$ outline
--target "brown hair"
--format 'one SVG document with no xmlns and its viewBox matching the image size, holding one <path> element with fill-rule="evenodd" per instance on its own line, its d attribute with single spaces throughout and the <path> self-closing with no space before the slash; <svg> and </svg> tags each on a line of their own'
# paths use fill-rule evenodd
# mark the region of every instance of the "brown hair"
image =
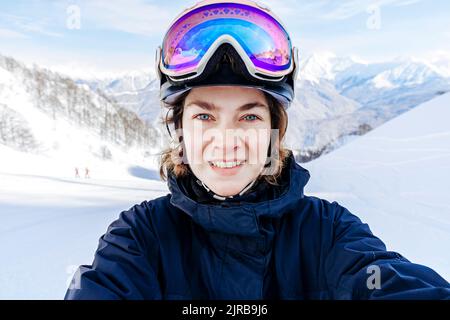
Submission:
<svg viewBox="0 0 450 320">
<path fill-rule="evenodd" d="M 288 117 L 285 109 L 283 105 L 268 93 L 264 92 L 269 108 L 271 116 L 271 129 L 279 129 L 279 139 L 276 143 L 278 147 L 278 157 L 271 158 L 275 163 L 271 164 L 270 170 L 260 177 L 270 184 L 274 185 L 278 185 L 277 179 L 280 175 L 285 164 L 290 151 L 284 147 L 282 142 L 286 132 L 288 123 Z M 172 157 L 181 158 L 183 153 L 182 148 L 182 136 L 178 146 L 174 148 L 170 147 L 162 151 L 160 159 L 160 175 L 163 180 L 167 180 L 167 176 L 169 172 L 173 172 L 176 178 L 187 175 L 189 171 L 188 165 L 180 161 L 174 162 Z M 175 129 L 180 128 L 182 119 L 185 100 L 189 92 L 186 92 L 179 97 L 175 103 L 171 104 L 163 103 L 164 107 L 168 109 L 166 117 L 162 119 L 163 126 L 167 126 L 173 124 Z M 171 112 L 170 116 L 167 115 Z"/>
</svg>

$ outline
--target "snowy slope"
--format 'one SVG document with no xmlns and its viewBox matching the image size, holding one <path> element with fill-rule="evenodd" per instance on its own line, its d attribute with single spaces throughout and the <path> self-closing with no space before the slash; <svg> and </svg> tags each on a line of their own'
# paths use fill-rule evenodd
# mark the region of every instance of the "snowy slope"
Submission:
<svg viewBox="0 0 450 320">
<path fill-rule="evenodd" d="M 389 249 L 398 251 L 411 261 L 430 266 L 447 279 L 450 279 L 450 145 L 450 94 L 446 94 L 427 102 L 379 127 L 373 131 L 318 159 L 304 165 L 311 173 L 311 179 L 305 192 L 332 201 L 337 201 L 370 225 L 372 231 L 384 241 Z"/>
<path fill-rule="evenodd" d="M 137 203 L 164 195 L 168 192 L 166 184 L 158 180 L 156 161 L 149 163 L 145 168 L 98 164 L 91 167 L 91 179 L 78 178 L 74 178 L 72 166 L 40 156 L 21 153 L 0 146 L 0 218 L 0 251 L 4 262 L 0 268 L 0 298 L 39 299 L 62 299 L 76 266 L 91 263 L 99 238 L 119 213 Z M 306 195 L 314 195 L 332 201 L 337 201 L 370 225 L 372 231 L 384 241 L 389 249 L 398 251 L 412 261 L 430 266 L 446 278 L 450 280 L 450 201 L 448 197 L 450 190 L 450 132 L 447 121 L 450 117 L 450 95 L 443 95 L 391 121 L 335 151 L 303 166 L 311 171 L 311 179 L 306 188 Z"/>
<path fill-rule="evenodd" d="M 159 180 L 156 169 L 156 158 L 151 156 L 160 150 L 153 144 L 145 143 L 148 136 L 142 123 L 133 113 L 117 106 L 101 93 L 44 69 L 26 67 L 15 60 L 0 56 L 0 251 L 2 255 L 0 270 L 0 298 L 37 299 L 62 299 L 75 266 L 91 261 L 100 236 L 120 212 L 141 201 L 164 193 L 165 187 Z M 80 178 L 74 178 L 75 168 L 79 170 Z M 85 168 L 89 169 L 89 178 L 85 178 Z M 143 130 L 132 130 L 130 124 Z"/>
<path fill-rule="evenodd" d="M 154 129 L 146 125 L 132 112 L 117 105 L 100 91 L 92 90 L 87 85 L 78 85 L 70 79 L 44 69 L 35 67 L 31 69 L 13 59 L 0 56 L 0 145 L 5 145 L 20 151 L 29 152 L 63 160 L 68 159 L 74 162 L 80 161 L 89 162 L 98 159 L 120 163 L 129 162 L 131 158 L 136 163 L 159 148 L 159 137 Z"/>
<path fill-rule="evenodd" d="M 0 144 L 0 250 L 3 262 L 0 267 L 0 298 L 37 299 L 62 299 L 72 275 L 78 265 L 91 263 L 99 238 L 119 213 L 137 203 L 164 195 L 168 192 L 166 185 L 158 179 L 156 157 L 143 157 L 140 151 L 123 152 L 120 147 L 107 143 L 114 156 L 112 161 L 105 161 L 95 153 L 105 142 L 89 130 L 81 129 L 61 118 L 56 121 L 46 113 L 34 108 L 30 97 L 13 75 L 3 72 L 0 76 L 0 114 L 4 104 L 17 112 L 40 143 L 48 152 L 39 154 L 19 152 Z M 336 200 L 369 224 L 373 232 L 384 241 L 389 249 L 398 251 L 411 260 L 429 266 L 450 280 L 450 200 L 448 200 L 450 175 L 450 136 L 448 122 L 450 118 L 450 95 L 446 94 L 432 100 L 386 123 L 364 136 L 350 139 L 347 145 L 304 166 L 311 171 L 312 176 L 305 193 L 331 200 Z M 331 141 L 354 120 L 351 112 L 340 116 L 338 122 L 329 114 L 317 123 L 322 126 L 319 141 Z M 323 95 L 317 90 L 315 99 L 327 99 L 336 89 L 329 86 L 328 95 Z M 312 121 L 301 131 L 318 130 Z M 84 179 L 84 167 L 89 167 L 91 179 Z M 74 167 L 79 167 L 81 178 L 74 178 Z M 333 69 L 328 68 L 328 77 L 336 80 Z M 375 112 L 365 114 L 368 119 L 375 116 Z M 312 115 L 308 120 L 315 121 L 318 115 Z M 308 133 L 309 139 L 316 139 L 314 135 Z M 156 150 L 149 150 L 151 154 L 156 154 Z"/>
<path fill-rule="evenodd" d="M 142 201 L 166 194 L 168 188 L 159 180 L 156 168 L 156 162 L 148 161 L 145 167 L 122 165 L 113 162 L 93 161 L 89 163 L 90 178 L 85 178 L 84 171 L 85 162 L 80 162 L 80 178 L 74 178 L 74 162 L 69 158 L 62 160 L 15 151 L 0 145 L 0 250 L 2 257 L 0 267 L 0 299 L 62 299 L 75 270 L 80 264 L 91 263 L 100 237 L 106 230 L 108 225 L 117 218 L 121 211 L 125 210 Z"/>
</svg>

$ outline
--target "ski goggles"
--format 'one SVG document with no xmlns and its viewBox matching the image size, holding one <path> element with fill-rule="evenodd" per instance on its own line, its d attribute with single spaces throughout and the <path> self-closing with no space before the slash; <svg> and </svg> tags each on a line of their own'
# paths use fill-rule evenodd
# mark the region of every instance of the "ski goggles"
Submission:
<svg viewBox="0 0 450 320">
<path fill-rule="evenodd" d="M 267 9 L 251 1 L 241 1 L 232 2 L 204 1 L 182 13 L 171 26 L 164 37 L 162 47 L 158 47 L 156 58 L 157 71 L 163 73 L 173 81 L 184 81 L 193 79 L 202 74 L 209 60 L 220 46 L 225 43 L 231 44 L 244 62 L 251 76 L 261 80 L 272 81 L 280 81 L 285 76 L 296 71 L 298 62 L 298 49 L 292 46 L 289 35 L 279 20 Z"/>
</svg>

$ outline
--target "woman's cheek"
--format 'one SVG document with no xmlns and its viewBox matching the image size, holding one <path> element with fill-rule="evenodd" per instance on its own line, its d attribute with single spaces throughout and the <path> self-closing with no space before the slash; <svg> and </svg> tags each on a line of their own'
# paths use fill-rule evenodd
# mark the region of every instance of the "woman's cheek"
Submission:
<svg viewBox="0 0 450 320">
<path fill-rule="evenodd" d="M 190 164 L 194 166 L 198 166 L 203 164 L 204 160 L 203 158 L 204 142 L 201 134 L 195 133 L 188 129 L 184 134 L 185 138 L 185 144 L 184 146 L 186 150 L 187 154 L 187 158 Z"/>
<path fill-rule="evenodd" d="M 266 161 L 269 146 L 270 142 L 270 136 L 271 132 L 270 128 L 260 127 L 262 128 L 257 129 L 257 133 L 251 141 L 248 141 L 248 148 L 250 151 L 250 159 L 251 159 L 250 163 L 258 166 L 263 166 Z"/>
</svg>

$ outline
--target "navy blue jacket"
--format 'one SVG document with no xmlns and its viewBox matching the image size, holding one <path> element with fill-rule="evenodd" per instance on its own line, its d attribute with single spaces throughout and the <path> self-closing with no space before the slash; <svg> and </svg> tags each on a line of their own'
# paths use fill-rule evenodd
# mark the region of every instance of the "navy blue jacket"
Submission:
<svg viewBox="0 0 450 320">
<path fill-rule="evenodd" d="M 430 268 L 411 262 L 396 252 L 387 251 L 383 242 L 372 234 L 368 226 L 338 203 L 303 195 L 303 189 L 309 178 L 309 172 L 296 163 L 291 153 L 284 173 L 285 185 L 282 191 L 270 199 L 213 203 L 199 203 L 187 195 L 179 180 L 169 175 L 168 184 L 171 194 L 149 201 L 145 201 L 120 214 L 100 239 L 93 264 L 79 266 L 64 299 L 446 299 L 450 299 L 450 284 Z M 379 287 L 375 279 L 379 279 Z"/>
</svg>

